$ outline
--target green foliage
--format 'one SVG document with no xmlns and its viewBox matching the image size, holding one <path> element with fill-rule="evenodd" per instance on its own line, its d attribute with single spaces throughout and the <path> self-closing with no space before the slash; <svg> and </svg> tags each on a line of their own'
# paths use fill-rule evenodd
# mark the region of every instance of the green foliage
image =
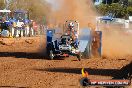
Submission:
<svg viewBox="0 0 132 88">
<path fill-rule="evenodd" d="M 132 7 L 130 5 L 127 9 L 129 15 L 132 16 Z"/>
<path fill-rule="evenodd" d="M 132 8 L 132 0 L 128 0 L 129 6 L 131 6 Z"/>
<path fill-rule="evenodd" d="M 109 12 L 108 11 L 107 9 L 109 9 L 107 7 L 109 6 L 105 4 L 100 4 L 100 5 L 96 7 L 99 13 L 103 14 L 104 15 Z"/>
<path fill-rule="evenodd" d="M 49 3 L 47 3 L 43 0 L 12 0 L 12 1 L 9 7 L 11 11 L 12 10 L 13 11 L 18 9 L 19 10 L 25 10 L 29 12 L 30 19 L 34 20 L 40 23 L 44 22 L 43 21 L 44 15 L 47 19 L 48 18 L 48 14 L 49 14 L 51 10 L 48 4 Z"/>
<path fill-rule="evenodd" d="M 0 0 L 0 9 L 5 9 L 5 7 L 4 0 Z"/>
<path fill-rule="evenodd" d="M 124 7 L 120 4 L 118 3 L 113 3 L 109 5 L 104 4 L 100 4 L 97 8 L 98 12 L 102 14 L 103 15 L 107 15 L 105 14 L 111 13 L 115 15 L 115 17 L 121 17 L 119 18 L 125 17 L 129 15 L 132 15 L 132 6 Z"/>
</svg>

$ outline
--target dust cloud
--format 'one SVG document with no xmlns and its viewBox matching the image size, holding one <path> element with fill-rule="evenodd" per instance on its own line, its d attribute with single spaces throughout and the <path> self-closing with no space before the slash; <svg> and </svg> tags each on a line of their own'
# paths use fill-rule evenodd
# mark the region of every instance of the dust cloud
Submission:
<svg viewBox="0 0 132 88">
<path fill-rule="evenodd" d="M 114 27 L 110 27 L 110 30 L 103 30 L 103 39 L 102 43 L 103 47 L 103 55 L 107 57 L 113 57 L 124 58 L 130 56 L 132 56 L 132 44 L 131 46 L 132 42 L 132 34 L 127 32 L 126 30 L 118 29 L 114 29 Z"/>
<path fill-rule="evenodd" d="M 59 7 L 58 5 L 59 8 L 55 9 L 54 5 L 52 8 L 54 8 L 51 14 L 50 15 L 49 23 L 53 24 L 52 25 L 52 26 L 58 24 L 62 24 L 67 20 L 75 20 L 79 21 L 81 29 L 87 27 L 85 28 L 92 27 L 90 28 L 95 29 L 96 23 L 96 17 L 100 15 L 96 12 L 96 11 L 92 1 L 94 0 L 52 0 L 57 3 L 58 3 Z M 103 33 L 103 38 L 102 42 L 103 48 L 103 56 L 112 57 L 121 57 L 125 56 L 132 55 L 132 45 L 131 47 L 132 41 L 132 35 L 126 34 L 128 33 L 124 30 L 122 30 L 120 25 L 109 25 L 109 28 L 103 25 L 101 29 L 102 29 Z"/>
<path fill-rule="evenodd" d="M 53 6 L 55 7 L 51 7 L 54 9 L 51 14 L 51 17 L 49 23 L 55 24 L 59 24 L 59 23 L 63 24 L 66 20 L 75 20 L 79 21 L 81 27 L 88 27 L 88 25 L 94 26 L 96 22 L 96 19 L 95 21 L 97 14 L 93 5 L 93 4 L 92 0 L 54 0 L 52 0 L 57 2 L 55 3 L 59 3 L 60 7 L 55 10 L 54 8 L 56 8 L 56 5 Z"/>
</svg>

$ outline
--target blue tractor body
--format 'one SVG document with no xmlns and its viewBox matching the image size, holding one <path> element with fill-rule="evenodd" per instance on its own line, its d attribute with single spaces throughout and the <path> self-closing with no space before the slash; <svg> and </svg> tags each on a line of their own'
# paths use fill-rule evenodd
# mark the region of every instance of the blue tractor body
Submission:
<svg viewBox="0 0 132 88">
<path fill-rule="evenodd" d="M 54 34 L 54 30 L 47 30 L 47 43 L 48 43 L 52 42 L 53 34 Z"/>
</svg>

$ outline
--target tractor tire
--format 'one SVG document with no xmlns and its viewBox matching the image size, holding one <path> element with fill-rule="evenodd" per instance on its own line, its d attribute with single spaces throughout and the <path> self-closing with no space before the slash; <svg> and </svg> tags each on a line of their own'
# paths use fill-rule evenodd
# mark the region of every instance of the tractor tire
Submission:
<svg viewBox="0 0 132 88">
<path fill-rule="evenodd" d="M 80 52 L 77 56 L 77 58 L 80 62 L 81 60 L 81 56 L 82 56 Z"/>
<path fill-rule="evenodd" d="M 54 59 L 54 55 L 52 50 L 49 51 L 49 56 L 50 60 L 53 60 Z"/>
</svg>

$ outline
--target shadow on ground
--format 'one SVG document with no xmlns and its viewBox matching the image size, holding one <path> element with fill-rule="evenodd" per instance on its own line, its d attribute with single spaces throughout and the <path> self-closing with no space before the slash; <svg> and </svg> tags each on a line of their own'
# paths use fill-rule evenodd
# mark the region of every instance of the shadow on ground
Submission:
<svg viewBox="0 0 132 88">
<path fill-rule="evenodd" d="M 74 74 L 81 74 L 81 69 L 83 68 L 49 68 L 45 69 L 34 69 L 38 71 L 42 71 L 55 72 L 67 73 Z M 119 70 L 115 69 L 97 69 L 85 68 L 85 72 L 86 71 L 91 75 L 96 75 L 109 76 L 114 75 L 116 71 L 117 72 Z"/>
<path fill-rule="evenodd" d="M 45 53 L 37 52 L 33 53 L 27 52 L 0 52 L 0 57 L 10 57 L 21 58 L 34 59 L 41 59 L 50 60 L 46 54 Z M 55 57 L 54 60 L 64 60 L 64 57 Z"/>
<path fill-rule="evenodd" d="M 40 54 L 36 52 L 37 53 L 33 53 L 21 52 L 0 52 L 0 57 L 9 57 L 22 58 L 35 59 L 46 59 L 46 56 Z"/>
<path fill-rule="evenodd" d="M 0 86 L 0 88 L 30 88 L 28 87 L 22 87 L 10 86 Z"/>
<path fill-rule="evenodd" d="M 114 80 L 115 79 L 126 79 L 130 78 L 130 77 L 132 74 L 132 61 L 131 63 L 127 65 L 120 69 L 97 69 L 85 68 L 85 72 L 86 70 L 90 75 L 94 75 L 107 76 L 112 76 Z M 56 72 L 66 73 L 75 74 L 81 74 L 81 69 L 83 68 L 67 68 L 61 67 L 63 68 L 53 68 L 39 69 L 35 69 L 33 70 L 41 71 Z"/>
</svg>

